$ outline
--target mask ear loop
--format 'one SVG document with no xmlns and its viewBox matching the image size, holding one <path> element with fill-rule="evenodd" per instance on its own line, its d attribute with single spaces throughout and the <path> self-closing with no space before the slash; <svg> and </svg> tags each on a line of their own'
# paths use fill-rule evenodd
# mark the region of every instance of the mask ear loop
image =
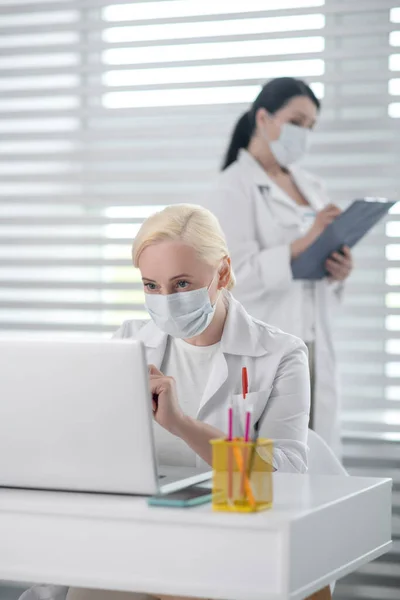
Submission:
<svg viewBox="0 0 400 600">
<path fill-rule="evenodd" d="M 209 291 L 211 286 L 212 286 L 213 283 L 215 278 L 218 273 L 218 270 L 217 270 L 212 279 L 210 283 L 207 288 L 207 291 Z"/>
<path fill-rule="evenodd" d="M 207 292 L 209 292 L 210 288 L 212 285 L 217 274 L 218 274 L 218 270 L 217 270 L 212 279 L 210 283 L 207 288 Z M 211 305 L 213 309 L 215 307 L 219 298 L 220 292 L 220 290 L 217 290 L 217 297 L 214 303 L 214 304 Z M 211 298 L 210 300 L 210 305 L 211 303 Z"/>
</svg>

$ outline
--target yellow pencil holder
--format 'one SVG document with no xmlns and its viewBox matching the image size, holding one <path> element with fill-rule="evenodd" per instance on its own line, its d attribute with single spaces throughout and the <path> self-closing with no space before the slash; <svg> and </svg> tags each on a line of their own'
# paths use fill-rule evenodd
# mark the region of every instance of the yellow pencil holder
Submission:
<svg viewBox="0 0 400 600">
<path fill-rule="evenodd" d="M 273 495 L 272 474 L 273 470 L 272 463 L 272 440 L 266 439 L 261 439 L 255 444 L 238 439 L 231 441 L 218 439 L 211 441 L 212 447 L 213 469 L 212 505 L 214 511 L 243 512 L 254 512 L 267 509 L 272 506 Z"/>
</svg>

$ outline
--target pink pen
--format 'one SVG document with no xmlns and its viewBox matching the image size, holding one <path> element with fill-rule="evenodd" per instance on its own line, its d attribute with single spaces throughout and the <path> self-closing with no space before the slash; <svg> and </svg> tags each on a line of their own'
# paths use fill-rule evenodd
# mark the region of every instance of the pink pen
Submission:
<svg viewBox="0 0 400 600">
<path fill-rule="evenodd" d="M 252 414 L 252 409 L 250 406 L 246 411 L 245 431 L 244 441 L 247 442 L 249 442 L 250 436 L 251 418 Z"/>
<path fill-rule="evenodd" d="M 232 441 L 233 439 L 233 408 L 232 397 L 230 403 L 228 410 L 228 434 L 227 441 Z"/>
<path fill-rule="evenodd" d="M 249 384 L 248 383 L 248 375 L 247 368 L 243 366 L 242 371 L 242 391 L 243 399 L 245 400 L 248 393 Z M 246 411 L 245 430 L 244 442 L 249 442 L 250 434 L 250 430 L 251 418 L 252 408 L 248 407 Z"/>
<path fill-rule="evenodd" d="M 241 477 L 240 490 L 242 497 L 244 497 L 245 491 L 245 478 L 247 470 L 248 451 L 247 447 L 244 447 L 242 452 L 243 456 L 243 469 Z M 246 410 L 244 443 L 248 443 L 250 439 L 250 432 L 252 411 L 252 407 L 248 407 Z M 249 387 L 247 367 L 242 367 L 242 390 L 243 400 L 245 400 L 248 393 Z"/>
<path fill-rule="evenodd" d="M 228 446 L 227 451 L 228 490 L 228 503 L 232 504 L 233 498 L 233 460 L 232 447 Z M 228 410 L 228 432 L 227 441 L 232 443 L 233 439 L 233 399 L 231 395 L 230 404 Z"/>
</svg>

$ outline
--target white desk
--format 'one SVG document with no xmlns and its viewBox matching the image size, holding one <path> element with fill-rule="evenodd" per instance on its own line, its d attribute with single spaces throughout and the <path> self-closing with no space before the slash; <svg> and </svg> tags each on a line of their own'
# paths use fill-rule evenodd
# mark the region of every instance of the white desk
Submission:
<svg viewBox="0 0 400 600">
<path fill-rule="evenodd" d="M 106 496 L 8 490 L 0 490 L 0 579 L 49 583 L 86 587 L 235 600 L 299 600 L 389 550 L 391 534 L 391 480 L 347 477 L 274 474 L 275 502 L 273 510 L 251 515 L 213 513 L 209 505 L 191 509 L 148 508 L 145 499 Z"/>
</svg>

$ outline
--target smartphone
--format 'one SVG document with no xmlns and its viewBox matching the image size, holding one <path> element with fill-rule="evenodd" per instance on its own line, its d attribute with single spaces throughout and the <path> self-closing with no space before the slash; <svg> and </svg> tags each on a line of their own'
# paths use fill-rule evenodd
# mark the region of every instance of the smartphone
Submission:
<svg viewBox="0 0 400 600">
<path fill-rule="evenodd" d="M 153 496 L 148 499 L 148 504 L 152 506 L 156 506 L 177 507 L 181 508 L 201 505 L 211 501 L 212 495 L 210 489 L 205 488 L 198 485 L 194 485 L 187 488 L 167 494 L 160 494 Z"/>
</svg>

